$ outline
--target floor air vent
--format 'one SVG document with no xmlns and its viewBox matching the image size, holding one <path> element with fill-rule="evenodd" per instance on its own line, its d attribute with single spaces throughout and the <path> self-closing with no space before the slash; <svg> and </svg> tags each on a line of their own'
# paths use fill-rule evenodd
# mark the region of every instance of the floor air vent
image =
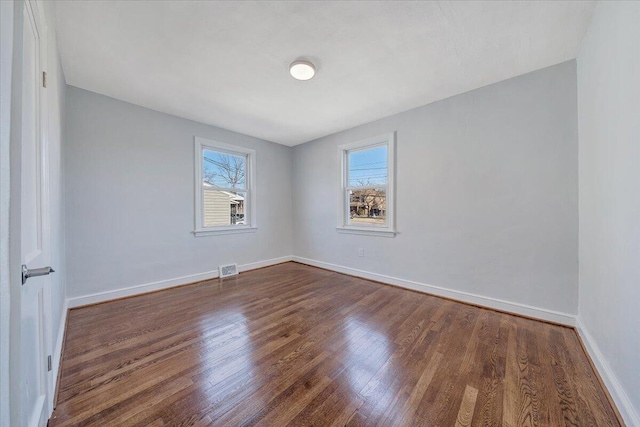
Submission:
<svg viewBox="0 0 640 427">
<path fill-rule="evenodd" d="M 227 265 L 221 265 L 219 268 L 219 274 L 221 278 L 232 276 L 238 274 L 238 269 L 237 264 L 229 264 Z"/>
</svg>

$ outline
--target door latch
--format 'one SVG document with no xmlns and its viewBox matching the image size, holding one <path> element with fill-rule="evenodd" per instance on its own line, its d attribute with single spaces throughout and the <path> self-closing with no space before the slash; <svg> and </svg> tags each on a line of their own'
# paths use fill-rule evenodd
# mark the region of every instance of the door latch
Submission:
<svg viewBox="0 0 640 427">
<path fill-rule="evenodd" d="M 55 272 L 50 266 L 41 268 L 33 269 L 28 269 L 26 265 L 22 264 L 22 285 L 24 285 L 29 278 L 34 277 L 47 275 L 51 273 Z"/>
</svg>

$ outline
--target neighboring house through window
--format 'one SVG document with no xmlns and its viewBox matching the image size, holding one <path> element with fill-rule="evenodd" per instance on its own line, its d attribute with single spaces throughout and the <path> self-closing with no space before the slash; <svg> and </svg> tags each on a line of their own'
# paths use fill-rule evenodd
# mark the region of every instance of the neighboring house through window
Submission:
<svg viewBox="0 0 640 427">
<path fill-rule="evenodd" d="M 255 151 L 250 149 L 222 143 L 199 137 L 195 137 L 195 170 L 196 216 L 195 235 L 224 234 L 251 231 L 255 230 Z"/>
<path fill-rule="evenodd" d="M 339 156 L 341 164 L 340 179 L 341 186 L 338 207 L 338 231 L 360 234 L 372 234 L 393 237 L 395 233 L 394 213 L 395 141 L 395 133 L 390 133 L 347 144 L 339 147 Z"/>
</svg>

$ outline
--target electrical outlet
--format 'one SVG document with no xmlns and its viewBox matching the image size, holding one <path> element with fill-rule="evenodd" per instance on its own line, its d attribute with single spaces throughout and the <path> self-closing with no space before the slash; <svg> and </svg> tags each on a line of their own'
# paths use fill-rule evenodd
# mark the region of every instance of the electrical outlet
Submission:
<svg viewBox="0 0 640 427">
<path fill-rule="evenodd" d="M 358 256 L 360 257 L 364 257 L 364 248 L 358 248 Z"/>
</svg>

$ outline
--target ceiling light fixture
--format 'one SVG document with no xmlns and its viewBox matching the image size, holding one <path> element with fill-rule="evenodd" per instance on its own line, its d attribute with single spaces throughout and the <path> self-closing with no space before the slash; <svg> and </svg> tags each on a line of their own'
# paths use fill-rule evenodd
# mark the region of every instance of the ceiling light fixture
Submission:
<svg viewBox="0 0 640 427">
<path fill-rule="evenodd" d="M 303 60 L 298 60 L 291 63 L 290 68 L 290 72 L 291 76 L 298 80 L 304 81 L 309 80 L 314 77 L 315 73 L 315 66 L 311 62 Z"/>
</svg>

